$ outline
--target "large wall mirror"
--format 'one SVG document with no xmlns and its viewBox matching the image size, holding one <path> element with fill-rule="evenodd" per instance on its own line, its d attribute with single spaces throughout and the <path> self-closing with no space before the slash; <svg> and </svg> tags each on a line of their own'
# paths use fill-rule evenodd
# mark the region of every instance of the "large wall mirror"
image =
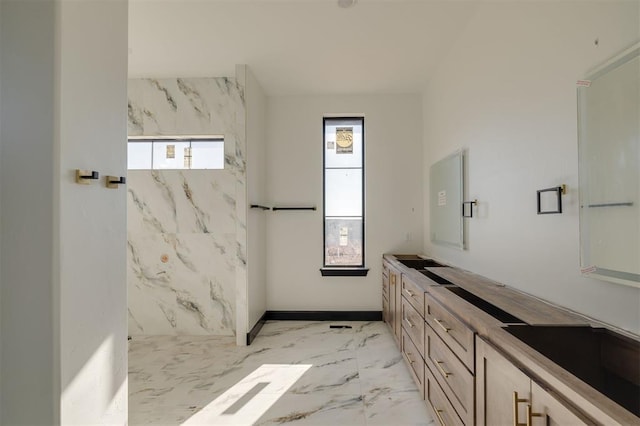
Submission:
<svg viewBox="0 0 640 426">
<path fill-rule="evenodd" d="M 431 241 L 437 244 L 464 249 L 464 233 L 462 213 L 463 189 L 464 151 L 457 151 L 451 155 L 433 164 L 430 169 L 430 215 Z"/>
<path fill-rule="evenodd" d="M 640 287 L 640 73 L 640 42 L 590 73 L 578 88 L 579 143 L 580 221 L 581 261 L 583 274 L 615 282 Z"/>
</svg>

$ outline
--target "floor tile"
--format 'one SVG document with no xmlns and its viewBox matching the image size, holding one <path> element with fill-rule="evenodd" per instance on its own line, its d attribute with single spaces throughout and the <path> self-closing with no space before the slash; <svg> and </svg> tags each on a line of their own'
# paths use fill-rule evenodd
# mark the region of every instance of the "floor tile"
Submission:
<svg viewBox="0 0 640 426">
<path fill-rule="evenodd" d="M 429 425 L 433 423 L 387 326 L 381 322 L 341 322 L 273 321 L 266 324 L 250 347 L 237 347 L 232 336 L 133 336 L 129 348 L 129 425 L 290 425 Z M 351 328 L 330 328 L 331 324 Z"/>
</svg>

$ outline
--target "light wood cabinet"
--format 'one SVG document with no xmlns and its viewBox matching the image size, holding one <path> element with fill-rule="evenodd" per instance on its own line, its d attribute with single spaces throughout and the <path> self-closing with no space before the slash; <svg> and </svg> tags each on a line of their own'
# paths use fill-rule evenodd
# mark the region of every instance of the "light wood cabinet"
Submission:
<svg viewBox="0 0 640 426">
<path fill-rule="evenodd" d="M 441 426 L 465 426 L 465 424 L 459 417 L 450 402 L 445 395 L 440 386 L 427 366 L 426 365 L 424 371 L 425 375 L 424 379 L 425 399 L 436 418 L 437 422 L 433 422 Z M 466 426 L 470 426 L 473 425 L 473 420 L 471 423 L 467 423 Z"/>
<path fill-rule="evenodd" d="M 389 272 L 387 263 L 384 260 L 382 263 L 382 268 L 383 272 L 382 277 L 382 311 L 383 321 L 387 323 L 391 322 L 390 321 L 389 314 Z"/>
<path fill-rule="evenodd" d="M 425 325 L 423 317 L 418 312 L 403 296 L 401 303 L 402 307 L 402 326 L 411 339 L 419 350 L 421 356 L 424 358 L 424 331 Z"/>
<path fill-rule="evenodd" d="M 394 335 L 394 337 L 399 347 L 401 347 L 402 317 L 402 312 L 401 303 L 402 299 L 401 292 L 401 273 L 392 267 L 389 267 L 389 309 L 390 325 Z"/>
<path fill-rule="evenodd" d="M 639 424 L 640 419 L 634 411 L 602 395 L 586 380 L 582 381 L 560 365 L 545 357 L 517 335 L 517 317 L 530 326 L 589 327 L 584 319 L 468 272 L 449 267 L 439 273 L 451 283 L 440 287 L 407 265 L 406 259 L 422 261 L 409 256 L 384 255 L 383 262 L 382 293 L 383 317 L 393 335 L 411 375 L 422 393 L 436 425 L 521 426 Z M 606 370 L 616 377 L 607 385 L 615 388 L 615 395 L 624 394 L 624 401 L 635 398 L 635 391 L 639 385 L 637 345 L 619 347 L 608 341 L 598 353 Z M 571 355 L 583 370 L 592 361 L 581 356 Z M 558 352 L 557 341 L 546 332 L 542 334 Z M 477 301 L 464 296 L 463 291 L 476 296 Z"/>
<path fill-rule="evenodd" d="M 425 325 L 425 362 L 432 375 L 454 408 L 457 414 L 464 423 L 468 425 L 473 425 L 474 421 L 474 409 L 475 405 L 474 392 L 474 376 L 446 345 L 440 337 L 436 335 L 429 325 Z"/>
<path fill-rule="evenodd" d="M 533 380 L 531 383 L 531 397 L 532 399 L 530 421 L 530 426 L 561 426 L 584 425 L 594 425 L 596 423 L 587 418 L 577 411 L 569 408 L 550 392 L 544 389 Z"/>
<path fill-rule="evenodd" d="M 403 273 L 402 278 L 402 286 L 401 291 L 402 295 L 416 310 L 420 316 L 424 318 L 424 307 L 425 291 L 405 275 Z"/>
<path fill-rule="evenodd" d="M 436 301 L 427 292 L 424 296 L 425 300 L 425 320 L 435 332 L 460 359 L 466 365 L 469 370 L 473 372 L 474 368 L 474 331 L 447 309 Z"/>
<path fill-rule="evenodd" d="M 402 355 L 410 369 L 411 374 L 420 392 L 423 399 L 424 399 L 424 378 L 425 366 L 424 361 L 420 354 L 420 352 L 408 335 L 405 330 L 402 330 L 401 342 L 402 341 L 401 347 Z"/>
<path fill-rule="evenodd" d="M 593 424 L 542 388 L 528 376 L 489 344 L 480 338 L 476 338 L 476 425 L 481 426 L 543 426 L 556 424 L 569 426 Z"/>
</svg>

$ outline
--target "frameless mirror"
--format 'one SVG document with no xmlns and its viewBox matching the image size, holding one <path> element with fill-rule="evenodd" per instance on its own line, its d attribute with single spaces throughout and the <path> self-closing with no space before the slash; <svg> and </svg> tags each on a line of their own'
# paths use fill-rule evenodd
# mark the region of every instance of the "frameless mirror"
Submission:
<svg viewBox="0 0 640 426">
<path fill-rule="evenodd" d="M 464 155 L 463 151 L 459 151 L 433 164 L 430 169 L 430 215 L 431 241 L 438 244 L 464 249 L 464 233 L 462 212 L 463 190 L 463 175 Z"/>
<path fill-rule="evenodd" d="M 640 74 L 640 42 L 596 69 L 580 82 L 578 87 L 580 216 L 581 261 L 583 274 L 619 283 L 640 286 Z"/>
</svg>

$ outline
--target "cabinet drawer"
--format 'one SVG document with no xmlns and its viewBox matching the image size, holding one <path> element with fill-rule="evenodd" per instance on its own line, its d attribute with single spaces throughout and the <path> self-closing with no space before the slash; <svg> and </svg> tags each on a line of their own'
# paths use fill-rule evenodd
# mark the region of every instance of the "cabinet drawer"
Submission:
<svg viewBox="0 0 640 426">
<path fill-rule="evenodd" d="M 403 357 L 407 363 L 423 399 L 424 399 L 424 383 L 423 385 L 425 365 L 423 359 L 415 345 L 411 340 L 405 330 L 403 328 L 402 335 L 402 351 Z"/>
<path fill-rule="evenodd" d="M 409 302 L 402 296 L 402 326 L 420 352 L 420 354 L 424 359 L 424 333 L 425 323 L 423 318 Z"/>
<path fill-rule="evenodd" d="M 467 367 L 470 371 L 474 372 L 474 333 L 460 320 L 432 298 L 427 292 L 425 295 L 425 320 Z"/>
<path fill-rule="evenodd" d="M 451 403 L 460 417 L 467 424 L 472 424 L 474 416 L 474 393 L 475 385 L 473 375 L 468 371 L 466 367 L 453 353 L 445 344 L 439 336 L 427 325 L 425 328 L 425 362 L 438 382 Z"/>
<path fill-rule="evenodd" d="M 435 415 L 436 420 L 435 424 L 440 424 L 440 426 L 464 426 L 465 424 L 458 416 L 451 404 L 444 394 L 428 367 L 425 367 L 425 374 L 424 382 L 425 392 L 425 399 Z M 471 426 L 473 423 L 469 423 Z"/>
<path fill-rule="evenodd" d="M 418 312 L 420 316 L 424 317 L 424 290 L 404 275 L 402 277 L 402 294 L 411 304 Z"/>
</svg>

